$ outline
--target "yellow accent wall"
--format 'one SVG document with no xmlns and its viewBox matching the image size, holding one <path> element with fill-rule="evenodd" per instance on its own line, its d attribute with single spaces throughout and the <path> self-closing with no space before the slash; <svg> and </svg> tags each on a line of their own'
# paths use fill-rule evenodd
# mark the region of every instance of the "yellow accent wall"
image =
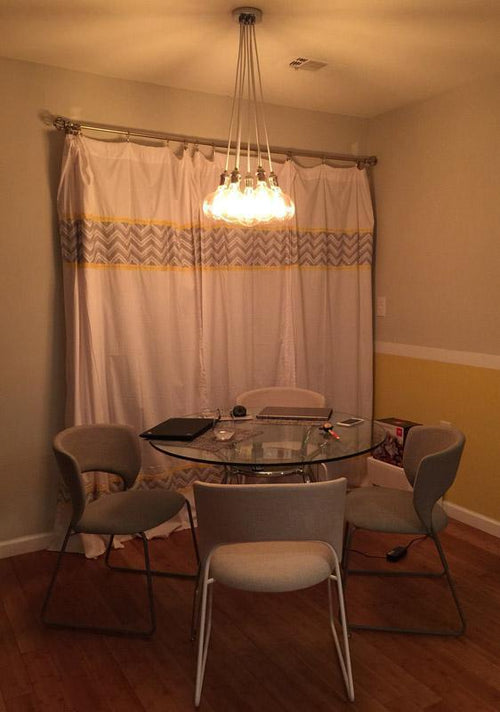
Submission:
<svg viewBox="0 0 500 712">
<path fill-rule="evenodd" d="M 465 433 L 467 440 L 457 479 L 447 496 L 448 501 L 493 519 L 499 519 L 500 507 L 500 370 L 453 364 L 379 353 L 375 357 L 375 417 L 397 417 L 431 425 L 445 420 L 457 426 Z"/>
</svg>

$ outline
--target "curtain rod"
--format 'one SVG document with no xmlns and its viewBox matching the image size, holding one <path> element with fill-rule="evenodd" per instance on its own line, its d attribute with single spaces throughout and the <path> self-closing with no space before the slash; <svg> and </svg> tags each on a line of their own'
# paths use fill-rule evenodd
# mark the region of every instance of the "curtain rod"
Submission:
<svg viewBox="0 0 500 712">
<path fill-rule="evenodd" d="M 186 144 L 203 145 L 210 146 L 214 148 L 227 148 L 227 141 L 215 139 L 201 138 L 175 134 L 169 134 L 151 131 L 145 131 L 108 125 L 75 121 L 61 116 L 53 117 L 52 124 L 56 129 L 70 134 L 77 135 L 83 130 L 89 130 L 123 135 L 129 138 L 136 137 L 167 141 L 172 141 Z M 335 160 L 355 163 L 358 169 L 377 165 L 377 157 L 324 152 L 299 149 L 293 149 L 271 146 L 270 149 L 272 153 L 285 155 L 289 158 L 296 156 L 316 158 L 323 160 Z M 251 150 L 256 151 L 257 147 L 251 144 Z"/>
</svg>

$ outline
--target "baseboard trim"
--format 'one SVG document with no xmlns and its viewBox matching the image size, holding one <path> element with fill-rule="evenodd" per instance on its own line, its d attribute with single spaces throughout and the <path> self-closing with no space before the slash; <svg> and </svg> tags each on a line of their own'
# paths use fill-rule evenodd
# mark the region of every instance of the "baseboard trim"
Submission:
<svg viewBox="0 0 500 712">
<path fill-rule="evenodd" d="M 444 504 L 444 508 L 448 515 L 452 518 L 479 530 L 500 538 L 500 521 L 494 519 L 449 502 L 445 501 Z"/>
<path fill-rule="evenodd" d="M 54 537 L 54 532 L 48 532 L 35 535 L 25 536 L 0 542 L 0 559 L 6 558 L 23 554 L 30 553 L 46 549 L 52 541 Z"/>
</svg>

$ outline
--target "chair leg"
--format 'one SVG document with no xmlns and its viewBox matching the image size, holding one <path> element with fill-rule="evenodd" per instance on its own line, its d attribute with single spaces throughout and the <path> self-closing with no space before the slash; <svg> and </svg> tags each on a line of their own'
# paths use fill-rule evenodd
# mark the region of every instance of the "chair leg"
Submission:
<svg viewBox="0 0 500 712">
<path fill-rule="evenodd" d="M 191 631 L 190 638 L 192 642 L 196 639 L 197 631 L 197 623 L 199 618 L 199 614 L 201 595 L 201 581 L 202 571 L 201 566 L 198 569 L 198 573 L 195 587 L 193 595 L 192 613 L 191 622 Z"/>
<path fill-rule="evenodd" d="M 302 477 L 304 483 L 311 483 L 311 478 L 312 468 L 309 467 L 311 466 L 306 465 L 302 468 L 300 468 L 300 473 Z"/>
<path fill-rule="evenodd" d="M 461 626 L 453 633 L 449 634 L 459 636 L 466 632 L 466 622 L 464 614 L 456 592 L 455 584 L 449 571 L 449 566 L 440 541 L 437 535 L 434 535 L 433 539 L 437 550 L 440 557 L 448 584 L 451 593 L 461 622 Z"/>
<path fill-rule="evenodd" d="M 207 563 L 203 573 L 200 614 L 198 645 L 194 703 L 197 708 L 200 704 L 210 638 L 212 622 L 213 584 L 213 579 L 208 578 L 208 572 L 209 566 Z"/>
<path fill-rule="evenodd" d="M 354 701 L 354 690 L 348 636 L 348 632 L 340 568 L 338 560 L 335 561 L 335 574 L 328 578 L 328 592 L 330 625 L 349 701 Z M 201 578 L 201 600 L 199 616 L 199 629 L 194 703 L 196 708 L 200 705 L 212 625 L 213 591 L 214 579 L 209 578 L 209 562 L 206 562 Z M 342 634 L 342 644 L 341 646 L 335 625 L 331 592 L 331 580 L 336 581 L 340 611 Z"/>
<path fill-rule="evenodd" d="M 195 552 L 198 569 L 195 577 L 197 581 L 199 576 L 200 558 L 199 551 L 195 529 L 191 506 L 187 498 L 185 503 L 187 508 L 190 525 L 191 534 L 193 545 Z"/>
<path fill-rule="evenodd" d="M 154 601 L 152 579 L 152 572 L 150 564 L 149 547 L 147 538 L 144 532 L 140 533 L 143 544 L 146 573 L 148 595 L 150 614 L 150 620 L 151 624 L 149 629 L 143 634 L 148 635 L 152 635 L 156 629 L 156 619 Z"/>
<path fill-rule="evenodd" d="M 355 697 L 350 654 L 348 629 L 340 568 L 338 560 L 335 561 L 335 573 L 330 576 L 327 581 L 328 585 L 329 614 L 330 620 L 330 625 L 334 641 L 340 667 L 349 701 L 354 701 Z M 331 586 L 331 581 L 336 581 L 339 610 L 339 615 L 342 632 L 342 646 L 340 643 L 337 631 L 335 625 L 335 617 L 333 609 Z"/>
<path fill-rule="evenodd" d="M 344 529 L 343 545 L 342 558 L 342 571 L 344 586 L 344 590 L 347 584 L 347 579 L 349 572 L 348 563 L 350 552 L 351 542 L 354 532 L 354 527 L 350 526 L 346 521 Z"/>
<path fill-rule="evenodd" d="M 145 571 L 146 576 L 150 623 L 146 629 L 142 630 L 131 629 L 120 627 L 96 626 L 76 623 L 72 621 L 66 621 L 50 619 L 47 615 L 47 609 L 61 565 L 63 554 L 65 553 L 69 537 L 73 533 L 70 526 L 66 533 L 61 549 L 58 554 L 55 568 L 42 606 L 41 615 L 42 622 L 50 627 L 59 628 L 64 628 L 116 635 L 122 635 L 138 637 L 148 637 L 154 632 L 156 627 L 152 581 L 152 575 L 150 564 L 148 543 L 144 533 L 140 533 L 143 542 L 145 565 Z M 112 536 L 108 545 L 108 550 L 110 549 L 112 541 Z"/>
<path fill-rule="evenodd" d="M 70 525 L 67 530 L 60 550 L 58 553 L 56 563 L 41 609 L 41 618 L 42 622 L 48 625 L 55 625 L 47 618 L 46 613 L 47 609 L 60 568 L 63 556 L 66 550 L 69 539 L 73 532 Z"/>
<path fill-rule="evenodd" d="M 449 571 L 449 566 L 437 534 L 429 533 L 428 535 L 433 541 L 438 553 L 443 569 L 438 572 L 428 572 L 407 570 L 399 571 L 386 571 L 367 569 L 349 569 L 348 564 L 349 552 L 355 528 L 350 525 L 345 541 L 343 563 L 344 583 L 346 587 L 348 574 L 353 575 L 368 575 L 384 577 L 398 577 L 439 578 L 445 576 L 456 609 L 460 620 L 459 628 L 451 629 L 407 628 L 388 626 L 377 626 L 365 624 L 358 624 L 349 622 L 348 627 L 352 630 L 367 630 L 424 635 L 447 636 L 460 636 L 465 632 L 466 626 L 465 617 L 459 601 L 454 583 Z"/>
<path fill-rule="evenodd" d="M 108 561 L 111 553 L 111 546 L 114 536 L 112 535 L 108 544 L 105 556 L 105 564 L 112 570 L 126 573 L 147 574 L 146 569 L 125 567 L 113 565 Z M 154 576 L 195 580 L 197 579 L 198 574 L 194 573 L 174 572 L 158 570 L 151 570 L 151 574 Z M 185 503 L 188 513 L 189 520 L 192 539 L 198 566 L 200 562 L 199 551 L 196 536 L 194 523 L 191 505 L 187 499 Z"/>
</svg>

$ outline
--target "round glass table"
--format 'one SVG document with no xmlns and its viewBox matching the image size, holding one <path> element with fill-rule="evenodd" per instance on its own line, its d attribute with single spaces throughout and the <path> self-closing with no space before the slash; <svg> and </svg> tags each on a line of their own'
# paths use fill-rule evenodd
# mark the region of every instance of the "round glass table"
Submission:
<svg viewBox="0 0 500 712">
<path fill-rule="evenodd" d="M 341 427 L 338 422 L 354 416 L 334 411 L 328 421 L 334 426 L 332 434 L 322 428 L 323 422 L 304 420 L 270 420 L 257 418 L 250 410 L 246 418 L 229 418 L 220 420 L 208 431 L 189 442 L 154 440 L 149 441 L 152 446 L 167 455 L 196 462 L 224 466 L 233 473 L 248 474 L 276 475 L 279 468 L 296 468 L 296 473 L 303 473 L 305 466 L 351 458 L 371 451 L 385 440 L 385 431 L 379 424 L 367 419 L 351 427 Z"/>
</svg>

